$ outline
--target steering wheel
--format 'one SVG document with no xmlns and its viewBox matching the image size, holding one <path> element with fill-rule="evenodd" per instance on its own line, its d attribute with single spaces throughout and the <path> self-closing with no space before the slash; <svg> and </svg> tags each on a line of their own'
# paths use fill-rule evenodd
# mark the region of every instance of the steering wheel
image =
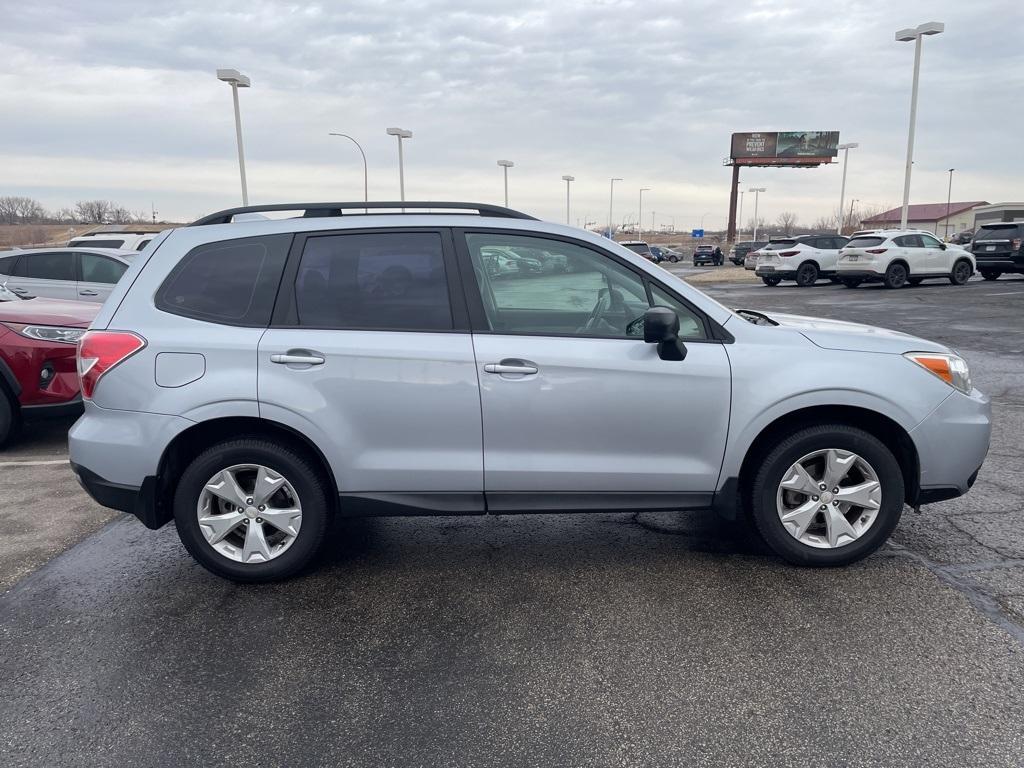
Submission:
<svg viewBox="0 0 1024 768">
<path fill-rule="evenodd" d="M 583 333 L 593 331 L 609 312 L 613 312 L 621 315 L 625 318 L 628 314 L 628 308 L 622 295 L 618 290 L 604 288 L 599 291 L 597 301 L 586 323 L 576 332 Z"/>
</svg>

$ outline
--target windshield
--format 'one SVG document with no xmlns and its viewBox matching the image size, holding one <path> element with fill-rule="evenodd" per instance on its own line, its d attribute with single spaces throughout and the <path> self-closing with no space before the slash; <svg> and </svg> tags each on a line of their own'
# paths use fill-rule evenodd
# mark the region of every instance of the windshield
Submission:
<svg viewBox="0 0 1024 768">
<path fill-rule="evenodd" d="M 794 239 L 787 239 L 783 240 L 774 240 L 762 248 L 762 250 L 771 251 L 783 249 L 791 247 L 797 244 L 798 241 Z"/>
<path fill-rule="evenodd" d="M 623 244 L 626 248 L 637 253 L 643 254 L 648 252 L 648 246 L 644 244 Z"/>
<path fill-rule="evenodd" d="M 1022 237 L 1022 230 L 1024 230 L 1024 224 L 1020 223 L 1008 223 L 1001 225 L 987 225 L 980 228 L 976 233 L 974 237 L 975 242 L 987 240 L 1008 240 Z"/>
</svg>

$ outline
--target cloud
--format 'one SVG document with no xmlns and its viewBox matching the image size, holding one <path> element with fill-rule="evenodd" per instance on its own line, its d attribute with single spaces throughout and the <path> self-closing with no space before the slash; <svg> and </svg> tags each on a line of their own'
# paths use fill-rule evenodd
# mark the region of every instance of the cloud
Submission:
<svg viewBox="0 0 1024 768">
<path fill-rule="evenodd" d="M 1024 53 L 1005 45 L 993 61 L 992 35 L 1024 26 L 1024 10 L 1009 0 L 969 4 L 942 2 L 881 3 L 743 2 L 474 2 L 462 1 L 303 3 L 172 0 L 156 5 L 118 0 L 64 1 L 8 9 L 0 42 L 0 111 L 1 194 L 33 194 L 54 207 L 81 197 L 109 196 L 140 210 L 153 200 L 164 215 L 184 218 L 238 202 L 230 90 L 213 77 L 216 67 L 235 66 L 254 79 L 240 97 L 252 199 L 361 198 L 362 166 L 355 148 L 326 134 L 339 130 L 356 135 L 368 153 L 371 197 L 392 198 L 397 195 L 396 141 L 383 133 L 390 124 L 412 129 L 406 163 L 408 196 L 501 201 L 500 156 L 517 162 L 510 174 L 512 204 L 547 218 L 564 217 L 563 173 L 575 174 L 574 197 L 579 216 L 603 221 L 610 176 L 626 178 L 616 191 L 623 213 L 635 208 L 636 188 L 648 186 L 644 209 L 690 227 L 706 212 L 708 225 L 725 221 L 730 170 L 722 166 L 733 130 L 837 130 L 862 146 L 852 153 L 847 195 L 879 206 L 900 199 L 913 46 L 893 42 L 894 29 L 934 18 L 947 22 L 947 33 L 925 41 L 913 195 L 920 202 L 945 199 L 946 168 L 958 167 L 954 198 L 995 200 L 1019 197 L 1016 127 L 1022 118 L 1020 98 L 992 98 L 996 88 L 1019 94 L 1024 83 Z M 766 218 L 793 209 L 807 223 L 837 204 L 840 168 L 833 166 L 812 170 L 750 169 L 741 181 L 769 187 L 760 204 Z"/>
</svg>

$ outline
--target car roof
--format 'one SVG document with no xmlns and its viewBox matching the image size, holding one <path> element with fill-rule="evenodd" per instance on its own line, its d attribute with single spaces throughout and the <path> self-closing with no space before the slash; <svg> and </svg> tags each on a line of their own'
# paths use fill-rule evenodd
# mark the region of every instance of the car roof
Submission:
<svg viewBox="0 0 1024 768">
<path fill-rule="evenodd" d="M 30 253 L 44 252 L 48 253 L 57 252 L 87 252 L 118 257 L 124 259 L 129 259 L 138 255 L 139 251 L 128 249 L 121 249 L 83 246 L 57 246 L 53 247 L 39 246 L 41 247 L 21 248 L 16 248 L 5 251 L 0 251 L 0 257 Z"/>
<path fill-rule="evenodd" d="M 620 241 L 620 245 L 648 245 L 648 243 L 644 241 L 636 240 L 630 240 L 628 241 Z"/>
</svg>

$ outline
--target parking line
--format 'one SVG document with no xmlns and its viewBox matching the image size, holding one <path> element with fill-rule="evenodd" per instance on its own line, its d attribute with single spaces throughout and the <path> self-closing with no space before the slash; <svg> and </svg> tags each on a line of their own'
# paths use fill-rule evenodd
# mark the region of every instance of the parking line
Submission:
<svg viewBox="0 0 1024 768">
<path fill-rule="evenodd" d="M 12 461 L 0 462 L 0 467 L 42 466 L 66 464 L 69 463 L 69 459 L 61 459 L 59 460 L 36 460 Z"/>
<path fill-rule="evenodd" d="M 1009 291 L 1011 292 L 988 293 L 984 295 L 989 296 L 997 296 L 1014 295 L 1018 295 L 1022 292 L 1018 291 Z"/>
</svg>

